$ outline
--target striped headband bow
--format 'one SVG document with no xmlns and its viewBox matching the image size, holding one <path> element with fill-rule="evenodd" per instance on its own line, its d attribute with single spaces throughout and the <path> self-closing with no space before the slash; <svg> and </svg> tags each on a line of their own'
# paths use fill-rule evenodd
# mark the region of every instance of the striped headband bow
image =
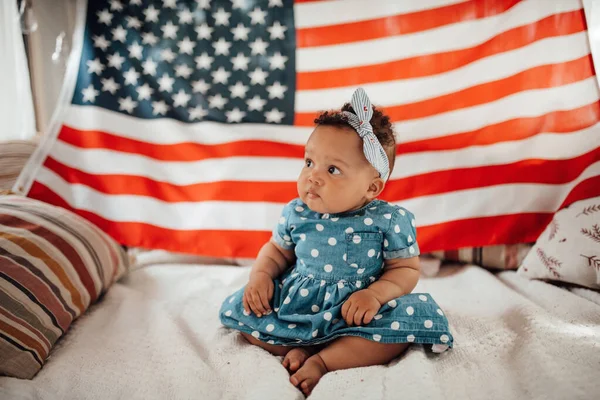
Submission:
<svg viewBox="0 0 600 400">
<path fill-rule="evenodd" d="M 364 89 L 359 87 L 353 94 L 351 100 L 351 104 L 356 114 L 344 110 L 342 114 L 346 117 L 348 122 L 357 132 L 363 140 L 363 151 L 368 161 L 379 173 L 381 178 L 386 182 L 389 172 L 389 161 L 385 151 L 374 133 L 370 121 L 373 115 L 373 111 L 371 103 Z"/>
</svg>

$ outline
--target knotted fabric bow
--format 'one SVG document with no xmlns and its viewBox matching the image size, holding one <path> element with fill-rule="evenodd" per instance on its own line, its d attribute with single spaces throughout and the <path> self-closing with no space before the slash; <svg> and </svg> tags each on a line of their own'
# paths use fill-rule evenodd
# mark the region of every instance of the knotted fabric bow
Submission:
<svg viewBox="0 0 600 400">
<path fill-rule="evenodd" d="M 381 178 L 386 182 L 389 172 L 389 161 L 385 151 L 373 131 L 373 126 L 369 123 L 373 115 L 373 111 L 371 103 L 364 89 L 359 87 L 353 94 L 351 100 L 351 104 L 356 114 L 344 110 L 342 114 L 346 117 L 348 122 L 357 132 L 363 140 L 363 151 L 367 160 L 379 173 Z"/>
</svg>

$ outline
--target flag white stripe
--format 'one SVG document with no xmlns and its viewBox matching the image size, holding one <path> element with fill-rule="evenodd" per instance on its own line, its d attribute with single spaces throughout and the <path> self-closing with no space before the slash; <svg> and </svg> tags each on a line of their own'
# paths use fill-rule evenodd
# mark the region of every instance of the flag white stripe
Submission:
<svg viewBox="0 0 600 400">
<path fill-rule="evenodd" d="M 588 128 L 577 132 L 566 134 L 540 134 L 517 141 L 502 142 L 484 146 L 471 146 L 463 149 L 403 154 L 397 157 L 396 166 L 392 175 L 396 179 L 432 172 L 456 169 L 509 164 L 529 159 L 550 160 L 565 160 L 583 155 L 600 146 L 600 123 Z"/>
<path fill-rule="evenodd" d="M 180 185 L 226 181 L 275 182 L 295 182 L 303 165 L 303 159 L 276 157 L 238 157 L 218 158 L 189 162 L 160 161 L 139 155 L 100 149 L 80 149 L 58 139 L 51 154 L 56 160 L 72 168 L 92 174 L 123 174 L 146 177 L 156 181 Z M 589 128 L 569 134 L 541 134 L 518 141 L 502 142 L 484 146 L 472 146 L 458 150 L 438 152 L 424 152 L 404 154 L 398 157 L 391 179 L 399 179 L 430 172 L 483 166 L 508 164 L 529 159 L 552 160 L 570 159 L 586 153 L 600 145 L 600 124 Z"/>
<path fill-rule="evenodd" d="M 400 142 L 406 142 L 441 137 L 461 132 L 466 132 L 478 129 L 508 120 L 525 117 L 535 117 L 551 112 L 563 110 L 570 110 L 591 104 L 599 99 L 598 87 L 595 83 L 595 76 L 575 83 L 547 89 L 531 90 L 511 95 L 495 101 L 480 105 L 439 114 L 423 118 L 396 122 L 395 127 Z"/>
<path fill-rule="evenodd" d="M 365 7 L 364 0 L 344 0 L 342 4 L 338 1 L 324 1 L 294 4 L 294 13 L 296 29 L 308 28 L 350 23 L 386 17 L 399 14 L 404 14 L 442 7 L 467 1 L 468 0 L 430 0 L 408 1 L 373 0 L 369 1 L 368 7 Z"/>
<path fill-rule="evenodd" d="M 91 174 L 105 174 L 130 175 L 144 177 L 157 181 L 180 185 L 226 181 L 258 181 L 269 182 L 296 181 L 303 164 L 303 160 L 298 158 L 258 157 L 239 157 L 217 158 L 189 162 L 179 161 L 158 161 L 142 155 L 99 149 L 81 149 L 64 142 L 57 140 L 50 155 L 58 161 L 72 168 Z"/>
<path fill-rule="evenodd" d="M 65 112 L 64 125 L 79 130 L 96 130 L 108 133 L 113 133 L 121 137 L 154 144 L 167 145 L 185 143 L 193 143 L 213 145 L 249 140 L 262 140 L 271 142 L 304 145 L 313 129 L 309 127 L 297 127 L 286 125 L 280 125 L 249 123 L 239 124 L 229 124 L 206 121 L 194 123 L 184 123 L 171 118 L 151 119 L 142 119 L 94 106 L 69 105 Z"/>
<path fill-rule="evenodd" d="M 298 48 L 296 54 L 296 68 L 298 72 L 320 71 L 377 64 L 423 55 L 439 53 L 468 48 L 478 45 L 503 32 L 521 26 L 530 24 L 549 16 L 559 13 L 577 10 L 581 9 L 581 2 L 577 0 L 561 0 L 552 3 L 549 7 L 545 2 L 531 1 L 522 1 L 506 12 L 492 17 L 467 21 L 415 33 L 349 43 L 306 48 Z"/>
<path fill-rule="evenodd" d="M 513 51 L 501 53 L 477 61 L 460 68 L 441 74 L 419 78 L 380 82 L 361 85 L 372 99 L 376 99 L 376 104 L 384 107 L 405 104 L 429 99 L 466 89 L 470 87 L 506 78 L 526 70 L 543 65 L 557 64 L 577 59 L 589 54 L 589 49 L 586 32 L 581 32 L 575 34 L 544 39 Z M 339 88 L 297 91 L 296 96 L 296 113 L 313 112 L 329 109 L 334 105 L 340 106 L 349 100 L 356 87 L 343 87 Z"/>
<path fill-rule="evenodd" d="M 132 195 L 106 195 L 80 184 L 70 185 L 59 176 L 46 168 L 41 168 L 37 181 L 50 187 L 73 208 L 92 212 L 106 219 L 118 222 L 136 222 L 147 223 L 165 228 L 181 230 L 209 229 L 228 230 L 271 230 L 280 215 L 282 204 L 259 202 L 186 202 L 170 203 L 147 197 Z M 574 186 L 583 180 L 600 174 L 600 161 L 586 169 L 577 180 L 563 185 L 531 184 L 516 184 L 502 185 L 422 197 L 401 202 L 403 206 L 411 210 L 417 217 L 419 226 L 424 226 L 468 218 L 535 212 L 555 212 Z M 480 207 L 474 208 L 472 198 L 477 198 Z"/>
</svg>

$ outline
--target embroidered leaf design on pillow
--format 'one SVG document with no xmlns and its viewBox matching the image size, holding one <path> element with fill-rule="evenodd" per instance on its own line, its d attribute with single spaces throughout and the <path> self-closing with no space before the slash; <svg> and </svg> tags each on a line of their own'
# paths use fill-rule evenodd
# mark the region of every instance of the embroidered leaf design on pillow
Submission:
<svg viewBox="0 0 600 400">
<path fill-rule="evenodd" d="M 594 224 L 591 230 L 589 229 L 582 228 L 581 231 L 582 234 L 599 243 L 600 243 L 600 227 L 598 224 Z"/>
<path fill-rule="evenodd" d="M 546 254 L 541 248 L 537 248 L 537 254 L 541 261 L 555 278 L 561 278 L 560 273 L 555 269 L 562 267 L 562 262 L 555 258 Z"/>
<path fill-rule="evenodd" d="M 596 205 L 592 205 L 587 207 L 583 209 L 581 213 L 577 214 L 577 217 L 581 215 L 586 215 L 586 216 L 596 212 L 600 212 L 600 204 Z"/>
<path fill-rule="evenodd" d="M 594 255 L 590 256 L 587 256 L 582 254 L 580 255 L 588 260 L 588 264 L 589 266 L 594 268 L 599 271 L 600 271 L 600 259 L 599 257 Z"/>
</svg>

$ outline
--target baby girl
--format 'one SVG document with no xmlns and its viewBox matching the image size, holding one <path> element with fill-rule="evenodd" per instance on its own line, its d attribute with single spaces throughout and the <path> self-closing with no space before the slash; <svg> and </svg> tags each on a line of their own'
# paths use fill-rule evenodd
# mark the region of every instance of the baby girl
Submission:
<svg viewBox="0 0 600 400">
<path fill-rule="evenodd" d="M 411 294 L 419 278 L 419 251 L 413 214 L 406 209 L 378 199 L 394 166 L 396 144 L 389 118 L 371 104 L 364 90 L 359 88 L 341 111 L 325 112 L 315 120 L 317 125 L 306 144 L 304 166 L 297 182 L 298 196 L 284 207 L 271 239 L 262 247 L 252 268 L 248 284 L 225 300 L 220 312 L 221 321 L 227 327 L 239 330 L 247 341 L 283 358 L 283 364 L 291 373 L 290 381 L 308 396 L 325 372 L 388 363 L 404 352 L 411 343 L 431 344 L 433 352 L 443 352 L 454 343 L 445 315 L 429 294 Z"/>
</svg>

